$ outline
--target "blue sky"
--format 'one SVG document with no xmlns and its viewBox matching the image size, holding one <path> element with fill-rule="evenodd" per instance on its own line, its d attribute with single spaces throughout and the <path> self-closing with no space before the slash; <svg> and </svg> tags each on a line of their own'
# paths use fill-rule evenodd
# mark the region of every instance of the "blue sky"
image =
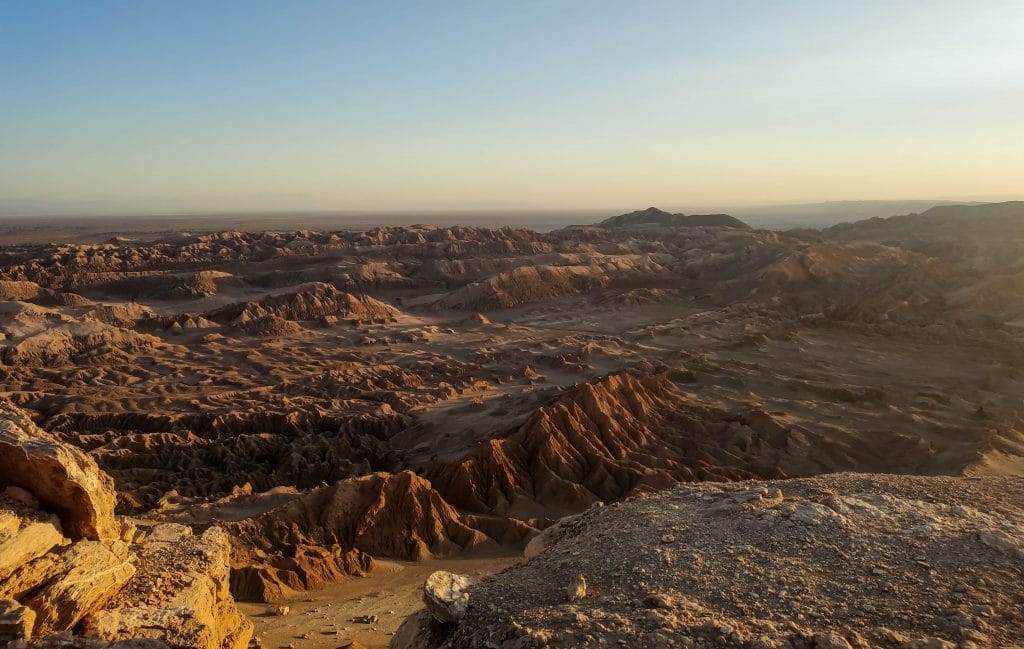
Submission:
<svg viewBox="0 0 1024 649">
<path fill-rule="evenodd" d="M 942 198 L 1006 198 L 1024 195 L 1024 3 L 1018 2 L 374 2 L 0 2 L 0 212 L 42 205 L 53 211 L 155 211 L 245 209 L 429 209 L 627 207 L 654 204 L 738 204 L 853 199 Z"/>
</svg>

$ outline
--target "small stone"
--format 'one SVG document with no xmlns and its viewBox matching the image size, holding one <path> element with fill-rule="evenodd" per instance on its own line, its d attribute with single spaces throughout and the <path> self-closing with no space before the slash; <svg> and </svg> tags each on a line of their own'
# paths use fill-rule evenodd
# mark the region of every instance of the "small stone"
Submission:
<svg viewBox="0 0 1024 649">
<path fill-rule="evenodd" d="M 273 611 L 273 615 L 278 616 L 287 616 L 290 612 L 290 607 L 282 605 L 275 607 Z"/>
<path fill-rule="evenodd" d="M 672 600 L 669 596 L 661 594 L 652 594 L 644 598 L 643 603 L 647 608 L 660 609 L 670 609 L 674 606 Z"/>
<path fill-rule="evenodd" d="M 583 575 L 578 575 L 576 579 L 567 587 L 567 596 L 569 601 L 572 602 L 580 601 L 587 596 L 587 583 Z"/>
</svg>

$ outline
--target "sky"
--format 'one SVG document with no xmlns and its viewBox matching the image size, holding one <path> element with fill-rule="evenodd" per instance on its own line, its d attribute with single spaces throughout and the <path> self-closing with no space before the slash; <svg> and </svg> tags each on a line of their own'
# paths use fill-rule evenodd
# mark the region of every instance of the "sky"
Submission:
<svg viewBox="0 0 1024 649">
<path fill-rule="evenodd" d="M 0 213 L 74 213 L 305 209 L 404 210 L 534 209 L 756 204 L 871 199 L 1005 200 L 1024 196 L 1024 2 L 862 1 L 606 1 L 424 2 L 109 0 L 63 2 L 0 0 Z"/>
</svg>

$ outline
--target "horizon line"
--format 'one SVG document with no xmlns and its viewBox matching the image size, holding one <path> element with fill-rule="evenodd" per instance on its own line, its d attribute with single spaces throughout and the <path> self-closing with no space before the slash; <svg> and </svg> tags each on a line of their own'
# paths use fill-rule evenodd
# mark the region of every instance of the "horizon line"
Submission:
<svg viewBox="0 0 1024 649">
<path fill-rule="evenodd" d="M 31 211 L 5 212 L 0 207 L 0 219 L 49 218 L 76 218 L 187 217 L 261 215 L 266 216 L 303 214 L 308 215 L 371 216 L 404 215 L 485 214 L 512 213 L 524 214 L 547 213 L 577 213 L 608 212 L 623 210 L 627 213 L 659 206 L 648 205 L 641 207 L 529 207 L 429 208 L 275 208 L 267 209 L 255 208 L 176 210 L 120 210 L 85 212 L 35 212 Z M 912 203 L 957 204 L 970 205 L 1024 201 L 1024 197 L 1016 198 L 981 199 L 977 198 L 954 199 L 946 198 L 856 199 L 834 199 L 814 201 L 693 205 L 685 208 L 659 208 L 668 211 L 676 209 L 702 210 L 725 209 L 771 209 L 862 204 Z"/>
</svg>

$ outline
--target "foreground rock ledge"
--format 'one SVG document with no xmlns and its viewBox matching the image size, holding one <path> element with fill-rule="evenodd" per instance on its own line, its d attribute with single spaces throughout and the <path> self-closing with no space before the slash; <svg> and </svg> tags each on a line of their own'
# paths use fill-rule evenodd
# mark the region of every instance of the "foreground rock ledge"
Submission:
<svg viewBox="0 0 1024 649">
<path fill-rule="evenodd" d="M 156 526 L 138 552 L 139 573 L 114 598 L 106 609 L 91 614 L 82 623 L 83 634 L 113 642 L 126 638 L 149 638 L 162 640 L 172 647 L 204 647 L 226 649 L 245 649 L 252 634 L 252 625 L 236 608 L 229 591 L 230 544 L 227 534 L 219 528 L 211 528 L 198 537 L 192 535 L 190 528 L 172 523 Z"/>
<path fill-rule="evenodd" d="M 664 492 L 590 510 L 560 526 L 537 556 L 471 587 L 466 615 L 456 624 L 441 624 L 424 610 L 408 619 L 392 641 L 393 649 L 500 647 L 721 647 L 780 648 L 957 647 L 1024 646 L 1024 480 L 1017 478 L 931 478 L 854 474 L 781 481 L 680 485 Z M 566 589 L 582 576 L 587 582 L 586 596 L 573 603 Z"/>
<path fill-rule="evenodd" d="M 59 647 L 141 649 L 245 649 L 252 634 L 252 624 L 239 612 L 229 591 L 230 543 L 225 531 L 214 526 L 198 537 L 184 525 L 162 524 L 143 529 L 113 515 L 114 492 L 111 479 L 87 455 L 56 440 L 32 424 L 27 414 L 15 407 L 0 403 L 0 646 Z"/>
</svg>

